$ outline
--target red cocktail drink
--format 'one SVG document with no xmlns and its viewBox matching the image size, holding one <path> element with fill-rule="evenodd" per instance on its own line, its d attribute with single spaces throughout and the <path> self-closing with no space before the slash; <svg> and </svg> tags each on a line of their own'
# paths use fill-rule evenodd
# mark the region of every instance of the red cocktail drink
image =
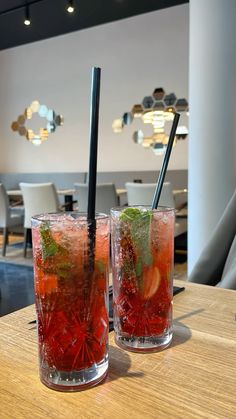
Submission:
<svg viewBox="0 0 236 419">
<path fill-rule="evenodd" d="M 122 209 L 112 209 L 111 214 L 112 257 L 114 308 L 114 327 L 117 344 L 132 351 L 145 352 L 156 351 L 168 346 L 172 338 L 172 310 L 173 288 L 173 261 L 174 239 L 174 223 L 175 217 L 173 209 L 161 207 L 156 210 L 140 207 Z"/>
<path fill-rule="evenodd" d="M 32 223 L 36 307 L 38 320 L 38 329 L 40 372 L 42 382 L 48 386 L 60 390 L 73 391 L 96 384 L 106 376 L 108 365 L 108 332 L 109 328 L 108 313 L 108 283 L 109 235 L 108 216 L 96 216 L 96 227 L 89 231 L 89 226 L 85 216 L 71 213 L 71 215 L 50 214 L 34 217 Z"/>
</svg>

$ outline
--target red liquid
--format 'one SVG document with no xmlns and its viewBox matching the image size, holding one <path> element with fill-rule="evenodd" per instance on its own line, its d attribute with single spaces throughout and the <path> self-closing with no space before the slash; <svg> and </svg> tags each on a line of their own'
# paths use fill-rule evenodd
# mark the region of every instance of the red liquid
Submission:
<svg viewBox="0 0 236 419">
<path fill-rule="evenodd" d="M 149 336 L 162 335 L 167 330 L 170 325 L 170 321 L 172 310 L 172 297 L 170 288 L 168 282 L 165 280 L 161 280 L 158 290 L 151 298 L 145 299 L 139 290 L 131 291 L 129 286 L 127 286 L 123 278 L 118 293 L 118 297 L 114 299 L 114 312 L 115 316 L 118 321 L 118 327 L 123 336 L 123 334 L 133 335 L 138 337 L 143 336 Z"/>
<path fill-rule="evenodd" d="M 170 329 L 172 316 L 172 301 L 173 295 L 172 291 L 173 285 L 172 281 L 173 263 L 173 231 L 174 221 L 173 214 L 170 214 L 165 223 L 161 222 L 160 213 L 157 218 L 152 219 L 150 247 L 150 264 L 143 263 L 137 268 L 140 255 L 135 243 L 130 236 L 129 229 L 124 229 L 121 225 L 121 229 L 127 233 L 127 237 L 121 234 L 121 238 L 119 228 L 113 237 L 113 254 L 116 254 L 116 260 L 113 264 L 114 309 L 115 329 L 121 336 L 126 337 L 132 336 L 137 337 L 161 336 Z"/>
<path fill-rule="evenodd" d="M 81 241 L 81 231 L 76 239 L 76 233 L 70 242 L 71 251 L 65 252 L 61 255 L 47 258 L 43 258 L 39 234 L 38 230 L 33 230 L 35 275 L 36 306 L 38 317 L 38 327 L 39 349 L 41 368 L 45 365 L 60 371 L 77 371 L 91 367 L 95 363 L 97 364 L 103 360 L 107 352 L 108 326 L 107 297 L 108 237 L 97 237 L 94 267 L 91 273 L 86 256 L 87 246 L 86 240 L 78 249 L 78 237 Z M 54 234 L 53 238 L 57 243 L 61 244 L 62 234 Z M 73 250 L 73 240 L 75 245 Z"/>
</svg>

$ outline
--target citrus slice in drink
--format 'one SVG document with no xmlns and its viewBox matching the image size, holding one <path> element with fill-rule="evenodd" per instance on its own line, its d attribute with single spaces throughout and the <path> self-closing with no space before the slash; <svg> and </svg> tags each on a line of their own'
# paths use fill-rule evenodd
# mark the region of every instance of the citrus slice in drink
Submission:
<svg viewBox="0 0 236 419">
<path fill-rule="evenodd" d="M 161 279 L 161 277 L 159 269 L 155 266 L 144 266 L 143 269 L 143 278 L 142 291 L 142 295 L 145 300 L 150 298 L 154 296 L 154 295 L 157 291 L 160 285 Z"/>
</svg>

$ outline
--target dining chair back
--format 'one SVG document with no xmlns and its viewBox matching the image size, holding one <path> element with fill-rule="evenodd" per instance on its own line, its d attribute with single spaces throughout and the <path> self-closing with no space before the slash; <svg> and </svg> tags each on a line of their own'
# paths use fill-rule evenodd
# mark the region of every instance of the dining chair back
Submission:
<svg viewBox="0 0 236 419">
<path fill-rule="evenodd" d="M 0 184 L 0 227 L 3 231 L 3 237 L 2 256 L 6 256 L 6 247 L 8 243 L 8 237 L 10 230 L 14 231 L 14 228 L 23 226 L 23 215 L 14 211 L 12 211 L 10 206 L 9 199 L 4 186 L 1 182 Z"/>
<path fill-rule="evenodd" d="M 31 232 L 31 220 L 32 216 L 43 213 L 58 212 L 60 209 L 60 205 L 59 200 L 55 186 L 53 183 L 28 183 L 21 182 L 19 185 L 22 191 L 24 205 L 25 209 L 24 226 L 25 231 L 24 246 L 24 255 L 26 258 L 27 245 L 28 239 Z"/>
<path fill-rule="evenodd" d="M 154 183 L 144 183 L 128 182 L 124 185 L 127 191 L 128 205 L 151 205 L 154 195 L 156 184 Z M 164 182 L 163 185 L 159 203 L 159 206 L 165 206 L 175 208 L 175 202 L 173 192 L 172 184 L 169 182 Z"/>
<path fill-rule="evenodd" d="M 106 214 L 110 214 L 110 209 L 113 207 L 118 206 L 119 202 L 118 196 L 116 192 L 115 184 L 111 183 L 96 184 L 96 203 L 95 208 L 96 212 L 104 213 Z M 78 197 L 78 210 L 81 212 L 87 212 L 88 198 L 88 184 L 74 183 L 75 190 Z"/>
<path fill-rule="evenodd" d="M 156 183 L 145 183 L 127 182 L 125 185 L 127 192 L 128 205 L 132 206 L 135 205 L 146 205 L 151 206 L 156 186 Z M 163 185 L 161 194 L 158 206 L 163 206 L 175 209 L 175 201 L 173 192 L 173 188 L 171 182 L 164 182 Z M 187 219 L 183 219 L 176 218 L 175 223 L 175 233 L 174 231 L 175 238 L 187 233 Z"/>
<path fill-rule="evenodd" d="M 3 184 L 0 184 L 0 228 L 3 228 L 7 226 L 8 225 L 10 216 L 9 211 L 10 204 L 9 203 L 9 199 L 4 186 Z"/>
</svg>

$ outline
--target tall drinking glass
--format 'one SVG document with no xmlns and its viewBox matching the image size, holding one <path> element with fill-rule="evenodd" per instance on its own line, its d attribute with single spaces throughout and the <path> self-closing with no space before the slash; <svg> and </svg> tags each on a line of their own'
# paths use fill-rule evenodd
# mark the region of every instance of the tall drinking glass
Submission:
<svg viewBox="0 0 236 419">
<path fill-rule="evenodd" d="M 41 381 L 47 386 L 54 389 L 64 391 L 74 391 L 95 385 L 106 377 L 108 366 L 108 333 L 109 329 L 108 308 L 109 241 L 109 217 L 102 214 L 96 215 L 96 228 L 88 222 L 85 214 L 67 213 L 61 214 L 43 214 L 32 218 L 32 230 L 34 265 L 35 294 L 38 325 L 39 367 Z"/>
<path fill-rule="evenodd" d="M 146 207 L 140 207 L 115 208 L 111 210 L 112 265 L 113 279 L 114 326 L 116 343 L 123 348 L 135 352 L 154 352 L 165 348 L 170 344 L 172 337 L 172 310 L 173 288 L 174 223 L 175 217 L 174 208 L 160 207 L 156 210 Z"/>
</svg>

